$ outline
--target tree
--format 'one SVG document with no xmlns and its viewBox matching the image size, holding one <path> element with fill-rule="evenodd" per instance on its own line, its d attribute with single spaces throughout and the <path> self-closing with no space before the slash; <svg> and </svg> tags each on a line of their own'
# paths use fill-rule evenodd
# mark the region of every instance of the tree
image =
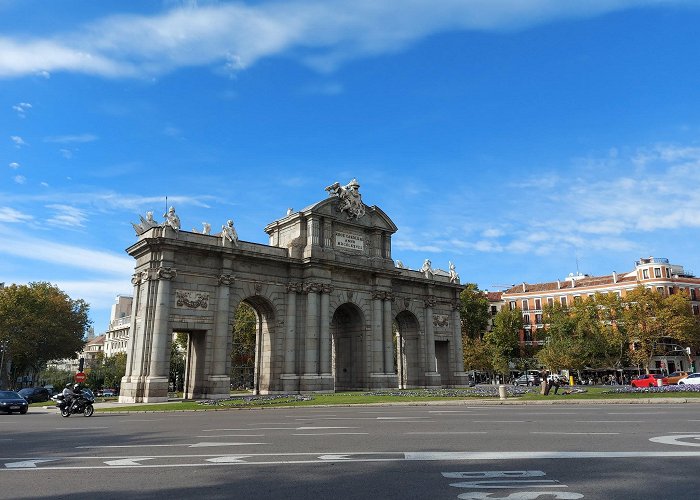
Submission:
<svg viewBox="0 0 700 500">
<path fill-rule="evenodd" d="M 487 297 L 484 292 L 480 290 L 476 284 L 468 283 L 465 288 L 460 294 L 460 313 L 462 337 L 464 339 L 468 337 L 473 338 L 482 338 L 483 334 L 486 330 L 490 319 L 489 302 Z"/>
<path fill-rule="evenodd" d="M 257 325 L 258 320 L 254 309 L 246 303 L 241 303 L 237 309 L 235 315 L 235 322 L 233 332 L 231 359 L 231 375 L 232 383 L 237 387 L 253 387 L 253 382 Z"/>
<path fill-rule="evenodd" d="M 169 382 L 174 391 L 177 392 L 184 389 L 184 385 L 186 365 L 186 356 L 188 340 L 188 334 L 184 333 L 176 333 L 172 338 L 170 354 Z"/>
<path fill-rule="evenodd" d="M 697 319 L 692 314 L 689 300 L 686 294 L 675 294 L 664 296 L 656 291 L 640 286 L 627 294 L 625 298 L 626 306 L 621 315 L 633 346 L 632 359 L 639 364 L 644 364 L 647 374 L 651 360 L 654 356 L 663 352 L 664 344 L 672 341 L 684 345 L 697 345 L 700 337 L 700 326 Z"/>
<path fill-rule="evenodd" d="M 509 361 L 515 356 L 519 343 L 519 331 L 522 327 L 522 312 L 518 309 L 501 309 L 494 318 L 494 322 L 493 329 L 485 334 L 483 340 L 489 347 L 490 360 L 494 371 L 506 375 L 510 372 Z"/>
<path fill-rule="evenodd" d="M 83 337 L 91 322 L 88 318 L 89 305 L 81 299 L 74 300 L 54 285 L 44 282 L 35 282 L 28 285 L 11 285 L 0 289 L 0 343 L 6 343 L 3 371 L 0 375 L 0 386 L 4 386 L 8 373 L 12 378 L 25 373 L 37 373 L 46 362 L 53 359 L 70 358 L 83 348 L 84 342 Z"/>
<path fill-rule="evenodd" d="M 490 351 L 490 346 L 480 338 L 465 337 L 463 343 L 463 352 L 465 369 L 470 370 L 488 371 L 489 372 L 494 371 L 491 362 L 492 357 Z"/>
</svg>

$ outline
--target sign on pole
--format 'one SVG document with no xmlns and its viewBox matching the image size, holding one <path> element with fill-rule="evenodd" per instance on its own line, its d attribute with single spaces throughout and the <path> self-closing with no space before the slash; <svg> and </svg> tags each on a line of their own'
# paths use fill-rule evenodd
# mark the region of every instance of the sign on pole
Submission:
<svg viewBox="0 0 700 500">
<path fill-rule="evenodd" d="M 86 374 L 82 372 L 77 372 L 74 377 L 75 382 L 77 383 L 81 383 L 85 381 L 86 379 Z"/>
</svg>

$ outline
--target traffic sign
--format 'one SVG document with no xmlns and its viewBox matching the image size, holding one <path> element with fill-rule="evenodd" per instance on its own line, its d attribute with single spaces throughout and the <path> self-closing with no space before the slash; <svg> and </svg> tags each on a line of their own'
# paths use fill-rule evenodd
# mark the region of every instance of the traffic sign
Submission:
<svg viewBox="0 0 700 500">
<path fill-rule="evenodd" d="M 80 383 L 84 382 L 86 379 L 86 374 L 82 372 L 77 372 L 74 377 L 75 382 Z"/>
</svg>

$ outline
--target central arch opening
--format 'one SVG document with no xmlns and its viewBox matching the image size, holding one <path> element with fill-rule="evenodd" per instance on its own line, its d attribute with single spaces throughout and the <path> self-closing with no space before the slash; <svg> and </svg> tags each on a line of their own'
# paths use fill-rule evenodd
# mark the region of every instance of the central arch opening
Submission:
<svg viewBox="0 0 700 500">
<path fill-rule="evenodd" d="M 272 363 L 272 345 L 274 318 L 274 311 L 269 301 L 257 296 L 250 296 L 241 301 L 236 311 L 230 346 L 230 368 L 231 384 L 234 389 L 252 390 L 256 394 L 265 394 L 277 389 L 270 384 L 275 380 Z"/>
<path fill-rule="evenodd" d="M 404 389 L 418 387 L 421 383 L 421 372 L 419 346 L 419 326 L 418 321 L 414 314 L 408 311 L 402 311 L 396 316 L 395 327 L 398 331 L 396 339 L 396 359 L 399 388 Z"/>
<path fill-rule="evenodd" d="M 331 332 L 333 347 L 333 371 L 335 379 L 335 391 L 363 389 L 367 387 L 365 364 L 365 355 L 363 347 L 364 329 L 364 320 L 362 312 L 357 306 L 347 303 L 337 308 L 333 316 L 331 324 Z"/>
</svg>

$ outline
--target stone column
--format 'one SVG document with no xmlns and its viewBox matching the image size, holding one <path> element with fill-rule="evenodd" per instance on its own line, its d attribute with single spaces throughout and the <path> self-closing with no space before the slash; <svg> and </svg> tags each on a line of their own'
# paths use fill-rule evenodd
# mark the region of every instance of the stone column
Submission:
<svg viewBox="0 0 700 500">
<path fill-rule="evenodd" d="M 468 383 L 468 376 L 464 369 L 464 361 L 462 337 L 461 324 L 461 318 L 459 310 L 460 302 L 459 297 L 453 301 L 452 308 L 453 340 L 452 338 L 454 358 L 454 364 L 452 376 L 452 384 L 455 386 L 466 386 Z"/>
<path fill-rule="evenodd" d="M 319 357 L 320 363 L 319 370 L 321 376 L 330 377 L 332 372 L 331 363 L 331 351 L 329 309 L 330 309 L 330 295 L 332 288 L 328 285 L 324 284 L 321 289 L 320 322 L 320 346 Z"/>
<path fill-rule="evenodd" d="M 372 372 L 376 374 L 380 373 L 384 374 L 383 339 L 383 334 L 382 301 L 386 292 L 376 291 L 372 293 L 372 303 L 373 307 L 372 316 L 372 340 L 371 344 L 372 360 Z"/>
<path fill-rule="evenodd" d="M 319 305 L 318 286 L 312 283 L 304 285 L 304 291 L 307 295 L 306 326 L 304 361 L 305 368 L 304 373 L 305 376 L 314 376 L 318 375 L 319 327 Z"/>
<path fill-rule="evenodd" d="M 217 308 L 214 328 L 209 332 L 213 337 L 211 344 L 212 362 L 208 377 L 207 397 L 215 399 L 230 397 L 230 374 L 227 369 L 227 345 L 231 336 L 230 319 L 231 310 L 230 305 L 230 287 L 235 283 L 235 278 L 229 274 L 222 274 L 219 278 L 219 285 L 217 293 Z"/>
<path fill-rule="evenodd" d="M 384 363 L 384 373 L 389 374 L 395 374 L 393 358 L 394 351 L 393 340 L 392 302 L 393 298 L 392 294 L 387 292 L 384 299 L 383 306 L 383 341 Z"/>
<path fill-rule="evenodd" d="M 287 286 L 286 323 L 285 348 L 284 359 L 284 368 L 283 373 L 286 375 L 296 375 L 296 298 L 297 294 L 300 290 L 300 285 L 296 283 L 289 283 Z"/>
<path fill-rule="evenodd" d="M 426 334 L 425 338 L 426 346 L 426 356 L 427 370 L 425 374 L 426 380 L 426 384 L 429 386 L 440 386 L 440 375 L 437 371 L 436 363 L 433 316 L 433 309 L 436 303 L 435 297 L 430 296 L 424 300 L 425 310 L 425 322 Z"/>
<path fill-rule="evenodd" d="M 126 365 L 125 378 L 131 377 L 133 369 L 132 366 L 136 360 L 134 351 L 136 332 L 135 322 L 139 308 L 138 303 L 140 299 L 140 286 L 142 282 L 142 277 L 141 273 L 134 273 L 132 277 L 131 281 L 134 286 L 133 291 L 133 296 L 131 312 L 130 333 L 127 343 L 127 347 L 128 361 Z"/>
<path fill-rule="evenodd" d="M 158 280 L 158 288 L 156 294 L 156 304 L 151 343 L 149 369 L 145 387 L 144 402 L 165 401 L 167 397 L 169 370 L 169 360 L 168 343 L 171 332 L 168 326 L 168 321 L 170 312 L 171 292 L 171 281 L 177 274 L 173 268 L 167 267 L 159 267 L 155 273 Z"/>
</svg>

